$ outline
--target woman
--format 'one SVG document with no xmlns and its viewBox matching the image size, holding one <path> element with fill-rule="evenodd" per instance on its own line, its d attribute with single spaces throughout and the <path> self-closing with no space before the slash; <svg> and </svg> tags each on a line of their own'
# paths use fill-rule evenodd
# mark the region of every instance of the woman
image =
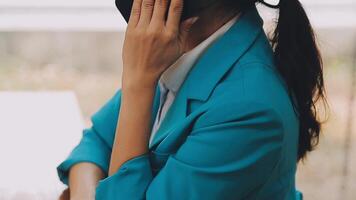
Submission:
<svg viewBox="0 0 356 200">
<path fill-rule="evenodd" d="M 279 9 L 280 15 L 271 46 L 262 28 L 262 23 L 255 6 L 257 0 L 219 0 L 198 12 L 181 22 L 183 0 L 171 0 L 170 4 L 165 0 L 134 0 L 124 44 L 123 61 L 122 89 L 92 117 L 93 127 L 85 130 L 81 142 L 58 168 L 59 176 L 64 183 L 69 184 L 71 199 L 153 199 L 157 200 L 192 199 L 269 199 L 301 199 L 295 185 L 295 175 L 297 164 L 318 143 L 320 124 L 316 117 L 315 102 L 324 96 L 324 91 L 321 61 L 308 18 L 298 0 L 281 0 L 278 7 L 261 2 L 270 7 Z M 168 18 L 164 17 L 168 9 Z"/>
</svg>

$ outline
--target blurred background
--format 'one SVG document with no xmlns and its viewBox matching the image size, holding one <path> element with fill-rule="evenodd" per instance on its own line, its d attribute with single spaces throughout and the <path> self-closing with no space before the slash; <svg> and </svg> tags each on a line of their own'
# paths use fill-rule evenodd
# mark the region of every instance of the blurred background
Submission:
<svg viewBox="0 0 356 200">
<path fill-rule="evenodd" d="M 0 160 L 0 200 L 46 199 L 55 199 L 64 187 L 57 179 L 55 168 L 68 154 L 75 144 L 79 142 L 82 128 L 90 125 L 90 116 L 94 113 L 120 88 L 122 64 L 121 53 L 126 25 L 114 6 L 114 0 L 39 0 L 35 1 L 23 0 L 1 0 L 0 5 Z M 302 0 L 317 34 L 318 42 L 322 51 L 325 64 L 325 76 L 330 109 L 330 116 L 324 127 L 319 146 L 298 169 L 297 186 L 304 194 L 306 200 L 352 200 L 356 199 L 356 109 L 356 15 L 356 0 Z M 270 30 L 277 13 L 261 5 L 259 8 L 265 21 L 266 31 Z"/>
</svg>

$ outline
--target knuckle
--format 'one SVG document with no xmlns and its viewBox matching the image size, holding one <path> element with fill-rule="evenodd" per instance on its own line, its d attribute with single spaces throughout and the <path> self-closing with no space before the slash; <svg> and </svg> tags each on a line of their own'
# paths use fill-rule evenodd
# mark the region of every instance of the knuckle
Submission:
<svg viewBox="0 0 356 200">
<path fill-rule="evenodd" d="M 143 8 L 147 9 L 148 8 L 152 8 L 154 5 L 154 1 L 152 0 L 144 0 L 143 3 Z"/>
<path fill-rule="evenodd" d="M 158 31 L 152 28 L 150 29 L 148 29 L 146 33 L 146 37 L 153 38 L 158 38 L 160 35 Z"/>
<path fill-rule="evenodd" d="M 168 4 L 168 0 L 162 0 L 160 1 L 163 6 L 167 5 Z"/>
<path fill-rule="evenodd" d="M 147 29 L 148 32 L 154 32 L 159 33 L 160 32 L 159 29 L 160 31 L 160 26 L 159 25 L 155 23 L 151 23 Z"/>
<path fill-rule="evenodd" d="M 168 0 L 157 0 L 157 2 L 160 7 L 164 7 L 168 4 Z"/>
<path fill-rule="evenodd" d="M 163 0 L 155 0 L 155 4 L 159 5 L 157 6 L 162 6 L 163 4 Z"/>
<path fill-rule="evenodd" d="M 183 9 L 183 5 L 182 1 L 180 1 L 176 2 L 173 6 L 172 4 L 172 8 L 173 12 L 177 13 L 181 13 Z"/>
<path fill-rule="evenodd" d="M 154 16 L 149 24 L 149 28 L 155 29 L 159 31 L 163 29 L 165 25 L 165 21 L 160 19 L 154 18 Z"/>
<path fill-rule="evenodd" d="M 132 15 L 139 15 L 140 13 L 140 9 L 138 8 L 133 8 L 132 11 Z"/>
<path fill-rule="evenodd" d="M 141 38 L 143 35 L 141 30 L 133 30 L 135 31 L 132 31 L 126 35 L 129 37 L 135 39 Z"/>
<path fill-rule="evenodd" d="M 166 31 L 164 35 L 162 36 L 165 41 L 170 41 L 174 39 L 175 35 L 172 31 Z"/>
</svg>

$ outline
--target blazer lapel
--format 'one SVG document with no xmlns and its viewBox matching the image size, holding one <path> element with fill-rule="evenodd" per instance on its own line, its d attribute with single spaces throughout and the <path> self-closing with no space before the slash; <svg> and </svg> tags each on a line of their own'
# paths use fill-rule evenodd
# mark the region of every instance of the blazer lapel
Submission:
<svg viewBox="0 0 356 200">
<path fill-rule="evenodd" d="M 170 129 L 174 128 L 173 124 L 181 121 L 185 119 L 186 118 L 187 104 L 187 98 L 185 93 L 185 89 L 181 88 L 178 92 L 171 106 L 168 110 L 152 141 L 152 142 L 149 147 L 150 148 L 151 148 L 156 145 L 161 141 L 163 140 L 170 130 Z"/>
<path fill-rule="evenodd" d="M 180 130 L 178 126 L 186 126 L 187 112 L 189 99 L 193 99 L 202 101 L 206 101 L 215 87 L 227 72 L 252 45 L 260 33 L 263 32 L 262 26 L 263 22 L 256 8 L 252 8 L 244 13 L 236 23 L 222 36 L 209 47 L 202 55 L 188 74 L 186 79 L 179 90 L 175 99 L 157 131 L 149 148 L 152 149 L 161 143 L 168 135 L 177 130 Z"/>
<path fill-rule="evenodd" d="M 155 119 L 158 112 L 160 101 L 160 89 L 157 83 L 154 99 L 153 102 L 153 106 L 151 114 L 151 125 L 150 127 L 152 128 L 154 124 Z"/>
</svg>

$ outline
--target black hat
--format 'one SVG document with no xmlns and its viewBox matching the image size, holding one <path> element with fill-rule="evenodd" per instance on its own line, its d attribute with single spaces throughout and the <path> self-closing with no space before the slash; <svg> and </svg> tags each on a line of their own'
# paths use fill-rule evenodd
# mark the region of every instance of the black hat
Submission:
<svg viewBox="0 0 356 200">
<path fill-rule="evenodd" d="M 184 6 L 182 15 L 181 20 L 184 20 L 195 15 L 198 11 L 204 8 L 209 6 L 215 2 L 219 1 L 217 0 L 184 0 Z M 126 22 L 130 21 L 129 20 L 130 15 L 132 6 L 133 4 L 133 0 L 116 0 L 115 4 L 118 9 L 123 16 Z"/>
</svg>

